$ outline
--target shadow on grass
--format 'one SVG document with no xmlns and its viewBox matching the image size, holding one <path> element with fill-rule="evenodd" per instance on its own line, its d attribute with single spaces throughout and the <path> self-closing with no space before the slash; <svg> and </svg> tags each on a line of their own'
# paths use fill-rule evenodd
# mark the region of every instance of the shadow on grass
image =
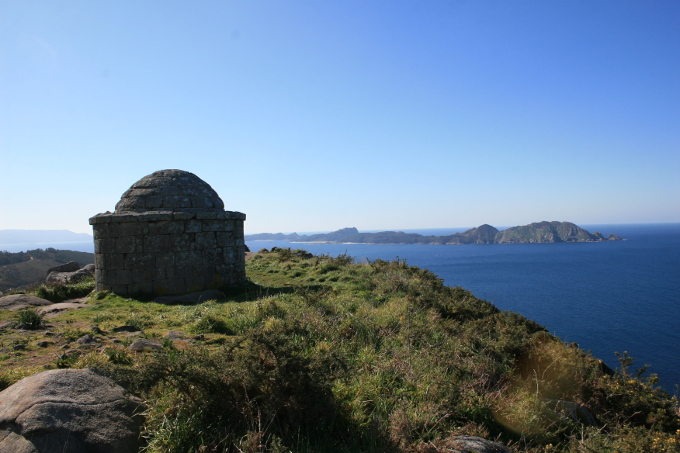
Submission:
<svg viewBox="0 0 680 453">
<path fill-rule="evenodd" d="M 223 287 L 219 289 L 225 294 L 225 299 L 221 300 L 227 302 L 244 302 L 253 301 L 281 294 L 304 293 L 306 294 L 315 293 L 323 294 L 331 287 L 319 284 L 302 286 L 296 285 L 270 286 L 261 285 L 249 280 L 244 285 Z"/>
</svg>

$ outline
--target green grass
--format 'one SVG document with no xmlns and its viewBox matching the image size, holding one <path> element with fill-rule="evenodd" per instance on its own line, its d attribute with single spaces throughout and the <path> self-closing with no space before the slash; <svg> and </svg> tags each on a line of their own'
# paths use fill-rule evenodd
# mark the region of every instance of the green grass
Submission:
<svg viewBox="0 0 680 453">
<path fill-rule="evenodd" d="M 58 366 L 94 366 L 119 381 L 150 403 L 144 430 L 149 452 L 229 451 L 354 452 L 381 451 L 421 452 L 444 451 L 454 435 L 476 435 L 499 440 L 518 452 L 677 451 L 680 440 L 677 400 L 656 387 L 656 378 L 631 371 L 631 358 L 622 354 L 620 371 L 614 374 L 601 361 L 549 334 L 543 327 L 515 313 L 503 311 L 463 289 L 446 287 L 434 274 L 397 260 L 354 264 L 349 256 L 308 258 L 294 250 L 282 249 L 250 258 L 247 267 L 249 284 L 231 291 L 226 299 L 193 306 L 168 306 L 129 299 L 107 293 L 93 293 L 88 301 L 92 306 L 62 315 L 54 329 L 71 342 L 93 324 L 110 334 L 115 326 L 137 324 L 148 338 L 162 338 L 169 330 L 179 330 L 201 338 L 174 344 L 166 339 L 161 353 L 127 353 L 121 345 L 106 344 L 103 351 L 59 359 Z M 581 404 L 597 418 L 595 426 L 565 417 L 557 401 Z M 118 338 L 129 343 L 130 339 L 121 333 Z"/>
<path fill-rule="evenodd" d="M 85 277 L 77 283 L 67 285 L 53 284 L 51 285 L 43 284 L 34 289 L 33 292 L 35 296 L 54 302 L 60 302 L 69 299 L 84 297 L 88 295 L 94 290 L 95 286 L 94 278 L 90 277 Z"/>
</svg>

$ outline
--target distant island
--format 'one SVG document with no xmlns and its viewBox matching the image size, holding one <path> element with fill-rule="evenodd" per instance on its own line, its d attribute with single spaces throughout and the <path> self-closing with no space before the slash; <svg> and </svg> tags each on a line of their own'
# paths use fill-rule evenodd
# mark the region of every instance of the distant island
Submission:
<svg viewBox="0 0 680 453">
<path fill-rule="evenodd" d="M 512 227 L 501 231 L 490 225 L 486 224 L 470 229 L 465 232 L 442 236 L 426 236 L 414 233 L 406 233 L 399 231 L 386 231 L 374 233 L 361 233 L 354 227 L 341 229 L 327 234 L 306 235 L 274 233 L 266 233 L 246 235 L 244 239 L 253 241 L 262 240 L 282 240 L 290 242 L 352 243 L 369 244 L 434 244 L 445 245 L 478 244 L 529 243 L 588 242 L 596 242 L 622 240 L 619 236 L 611 234 L 606 237 L 598 232 L 591 233 L 570 222 L 544 221 L 522 226 Z"/>
</svg>

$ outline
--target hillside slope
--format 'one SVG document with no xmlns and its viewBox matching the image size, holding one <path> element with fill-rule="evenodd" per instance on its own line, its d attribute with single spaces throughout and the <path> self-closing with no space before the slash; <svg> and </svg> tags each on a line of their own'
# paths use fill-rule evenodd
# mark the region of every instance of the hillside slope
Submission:
<svg viewBox="0 0 680 453">
<path fill-rule="evenodd" d="M 43 281 L 45 279 L 47 270 L 57 265 L 71 261 L 75 261 L 82 266 L 94 263 L 94 254 L 90 253 L 64 250 L 58 250 L 51 248 L 45 250 L 39 249 L 16 253 L 0 252 L 0 292 L 4 292 L 10 289 L 16 289 L 24 286 Z"/>
<path fill-rule="evenodd" d="M 247 263 L 248 285 L 227 290 L 226 299 L 199 304 L 169 306 L 96 291 L 78 310 L 48 318 L 45 330 L 20 330 L 7 327 L 18 313 L 0 311 L 0 345 L 21 345 L 0 352 L 0 390 L 24 375 L 50 368 L 93 368 L 113 378 L 149 404 L 143 434 L 152 452 L 237 452 L 348 453 L 357 452 L 436 453 L 451 452 L 458 436 L 478 436 L 502 442 L 514 452 L 677 452 L 680 438 L 677 400 L 655 386 L 656 379 L 631 370 L 632 359 L 623 353 L 618 374 L 575 344 L 565 344 L 541 326 L 517 314 L 501 310 L 461 288 L 446 287 L 433 273 L 394 260 L 355 264 L 350 256 L 313 256 L 303 251 L 279 249 L 254 255 Z M 142 343 L 153 352 L 139 352 Z"/>
</svg>

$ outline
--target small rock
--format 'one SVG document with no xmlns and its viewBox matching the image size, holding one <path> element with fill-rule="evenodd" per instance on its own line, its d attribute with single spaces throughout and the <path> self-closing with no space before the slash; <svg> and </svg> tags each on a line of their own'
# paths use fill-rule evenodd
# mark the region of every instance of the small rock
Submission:
<svg viewBox="0 0 680 453">
<path fill-rule="evenodd" d="M 35 344 L 38 345 L 36 346 L 43 348 L 45 348 L 53 344 L 53 343 L 46 341 L 41 341 Z"/>
<path fill-rule="evenodd" d="M 482 453 L 512 453 L 512 451 L 503 445 L 480 437 L 472 436 L 457 436 L 446 441 L 446 446 L 441 451 L 445 451 L 449 453 L 467 453 L 471 452 Z"/>
<path fill-rule="evenodd" d="M 90 329 L 93 333 L 98 335 L 102 335 L 105 333 L 97 326 L 94 326 L 90 327 Z"/>
<path fill-rule="evenodd" d="M 96 343 L 99 341 L 92 336 L 93 335 L 87 334 L 86 334 L 76 341 L 80 344 L 91 344 Z"/>
<path fill-rule="evenodd" d="M 26 344 L 15 344 L 12 349 L 16 351 L 25 350 L 26 348 Z"/>
<path fill-rule="evenodd" d="M 187 335 L 182 332 L 178 331 L 169 331 L 164 337 L 164 338 L 169 339 L 173 341 L 178 340 L 183 340 L 187 338 Z"/>
<path fill-rule="evenodd" d="M 158 341 L 145 339 L 140 338 L 134 341 L 128 348 L 133 351 L 156 350 L 163 350 L 163 346 Z"/>
</svg>

